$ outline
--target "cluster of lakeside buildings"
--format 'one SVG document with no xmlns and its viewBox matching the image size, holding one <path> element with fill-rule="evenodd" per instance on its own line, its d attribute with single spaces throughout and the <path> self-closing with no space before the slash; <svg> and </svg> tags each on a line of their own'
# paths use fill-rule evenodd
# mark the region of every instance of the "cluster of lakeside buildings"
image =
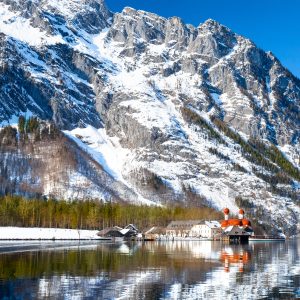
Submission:
<svg viewBox="0 0 300 300">
<path fill-rule="evenodd" d="M 123 228 L 117 226 L 106 228 L 100 231 L 96 230 L 69 229 L 55 228 L 32 228 L 10 227 L 3 227 L 0 231 L 0 240 L 91 240 L 127 241 L 131 240 L 152 241 L 158 240 L 165 241 L 193 241 L 210 240 L 240 243 L 246 243 L 250 240 L 259 240 L 284 241 L 286 237 L 282 233 L 277 236 L 254 236 L 254 232 L 250 221 L 244 217 L 244 210 L 240 209 L 237 218 L 229 218 L 229 208 L 224 208 L 224 219 L 220 221 L 195 220 L 175 221 L 170 222 L 165 228 L 154 226 L 143 231 L 139 231 L 137 227 L 131 224 Z"/>
<path fill-rule="evenodd" d="M 98 235 L 105 238 L 116 240 L 125 239 L 129 240 L 133 239 L 144 240 L 214 240 L 234 242 L 242 243 L 247 242 L 250 236 L 253 235 L 253 230 L 250 221 L 244 217 L 245 213 L 243 209 L 239 210 L 238 218 L 234 219 L 229 219 L 229 208 L 224 208 L 224 220 L 220 221 L 191 220 L 185 221 L 173 221 L 165 228 L 155 226 L 146 230 L 142 233 L 133 225 L 131 224 L 123 228 L 117 226 L 105 229 L 99 232 Z"/>
</svg>

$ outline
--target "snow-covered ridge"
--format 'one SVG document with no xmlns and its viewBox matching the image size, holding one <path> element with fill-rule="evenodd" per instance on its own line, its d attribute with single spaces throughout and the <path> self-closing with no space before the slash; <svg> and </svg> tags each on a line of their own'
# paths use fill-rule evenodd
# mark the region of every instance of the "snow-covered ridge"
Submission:
<svg viewBox="0 0 300 300">
<path fill-rule="evenodd" d="M 96 3 L 100 4 L 98 5 L 103 5 L 103 1 L 101 0 L 51 0 L 53 1 L 46 0 L 42 0 L 39 4 L 39 6 L 46 10 L 51 11 L 58 13 L 67 18 L 74 17 L 74 15 L 87 11 L 94 11 L 94 10 L 91 4 Z"/>
</svg>

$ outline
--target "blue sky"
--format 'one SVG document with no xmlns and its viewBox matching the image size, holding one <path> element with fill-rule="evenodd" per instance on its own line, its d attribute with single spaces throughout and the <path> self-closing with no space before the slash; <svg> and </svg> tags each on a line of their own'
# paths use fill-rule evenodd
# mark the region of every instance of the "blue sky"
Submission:
<svg viewBox="0 0 300 300">
<path fill-rule="evenodd" d="M 272 51 L 293 74 L 300 78 L 300 0 L 214 0 L 117 0 L 106 0 L 108 7 L 115 12 L 119 12 L 126 6 L 153 12 L 165 17 L 178 16 L 182 18 L 186 23 L 190 23 L 196 26 L 209 18 L 214 19 L 230 28 L 235 32 L 245 36 L 249 38 L 253 41 L 261 48 L 267 51 Z"/>
</svg>

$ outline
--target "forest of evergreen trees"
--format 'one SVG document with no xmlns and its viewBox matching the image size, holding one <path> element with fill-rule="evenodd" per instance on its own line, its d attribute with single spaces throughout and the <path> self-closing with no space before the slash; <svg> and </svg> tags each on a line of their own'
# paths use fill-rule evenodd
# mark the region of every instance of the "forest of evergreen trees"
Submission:
<svg viewBox="0 0 300 300">
<path fill-rule="evenodd" d="M 101 229 L 110 226 L 118 225 L 119 226 L 125 226 L 131 223 L 136 225 L 140 230 L 152 226 L 166 226 L 171 220 L 204 219 L 221 219 L 223 214 L 207 207 L 192 207 L 186 208 L 177 206 L 169 207 L 164 207 L 140 205 L 111 203 L 107 203 L 97 200 L 75 201 L 70 201 L 47 199 L 28 199 L 18 196 L 7 196 L 0 197 L 0 226 L 44 227 L 82 229 Z"/>
</svg>

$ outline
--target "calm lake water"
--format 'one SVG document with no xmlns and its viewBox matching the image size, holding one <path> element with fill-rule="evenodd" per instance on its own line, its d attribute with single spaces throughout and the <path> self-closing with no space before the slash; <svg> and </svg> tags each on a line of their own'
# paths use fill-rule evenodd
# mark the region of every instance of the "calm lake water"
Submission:
<svg viewBox="0 0 300 300">
<path fill-rule="evenodd" d="M 104 243 L 66 243 L 58 242 L 44 243 L 34 242 L 10 243 L 4 242 L 0 243 L 0 299 L 300 299 L 300 239 L 283 242 L 251 242 L 247 245 L 226 245 L 219 242 L 158 242 L 114 244 Z"/>
</svg>

